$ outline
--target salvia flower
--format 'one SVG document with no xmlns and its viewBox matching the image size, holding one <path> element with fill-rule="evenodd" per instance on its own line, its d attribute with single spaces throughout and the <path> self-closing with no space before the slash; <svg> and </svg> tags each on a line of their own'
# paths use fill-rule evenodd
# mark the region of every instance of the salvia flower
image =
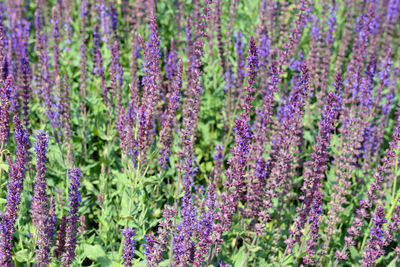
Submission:
<svg viewBox="0 0 400 267">
<path fill-rule="evenodd" d="M 173 79 L 169 100 L 168 107 L 164 114 L 164 118 L 160 134 L 160 139 L 161 149 L 159 163 L 160 167 L 165 168 L 169 158 L 171 146 L 172 144 L 173 122 L 175 118 L 175 112 L 178 108 L 180 102 L 180 98 L 182 83 L 182 77 L 183 67 L 182 62 L 180 62 L 178 71 L 174 75 L 174 81 Z"/>
<path fill-rule="evenodd" d="M 121 230 L 123 237 L 124 235 L 123 248 L 122 256 L 123 258 L 123 263 L 125 267 L 129 267 L 133 266 L 133 260 L 135 252 L 135 243 L 134 238 L 135 234 L 134 230 L 130 228 L 126 228 L 126 229 Z"/>
<path fill-rule="evenodd" d="M 370 231 L 370 239 L 368 240 L 368 244 L 365 249 L 362 262 L 362 266 L 365 267 L 375 266 L 377 259 L 385 254 L 383 247 L 383 227 L 387 222 L 385 215 L 384 208 L 380 205 L 376 208 L 376 212 L 372 219 L 373 225 Z"/>
<path fill-rule="evenodd" d="M 169 245 L 170 241 L 170 237 L 174 228 L 174 221 L 177 214 L 176 207 L 166 206 L 163 212 L 163 219 L 160 223 L 158 231 L 158 235 L 156 238 L 153 233 L 150 233 L 145 236 L 146 240 L 145 249 L 145 253 L 147 265 L 151 267 L 158 266 L 163 259 L 163 254 L 167 249 L 168 244 Z"/>
<path fill-rule="evenodd" d="M 77 224 L 79 220 L 78 211 L 80 205 L 81 199 L 80 189 L 80 185 L 82 174 L 79 168 L 74 168 L 69 171 L 70 186 L 69 187 L 69 213 L 67 217 L 67 229 L 65 245 L 65 251 L 62 257 L 62 262 L 67 265 L 71 264 L 75 257 L 75 251 L 77 244 L 77 240 L 78 226 Z"/>
<path fill-rule="evenodd" d="M 139 121 L 138 138 L 139 152 L 143 161 L 148 149 L 153 140 L 152 131 L 153 133 L 156 108 L 160 99 L 162 86 L 161 83 L 160 60 L 160 39 L 154 14 L 152 14 L 150 18 L 150 35 L 148 43 L 145 45 L 143 38 L 139 37 L 139 42 L 142 44 L 144 60 L 143 67 L 144 76 L 142 82 L 144 88 L 143 93 L 143 99 L 139 114 Z"/>
<path fill-rule="evenodd" d="M 33 225 L 37 228 L 38 234 L 36 241 L 37 246 L 36 253 L 36 259 L 39 264 L 50 264 L 50 251 L 52 243 L 53 229 L 53 223 L 50 212 L 49 214 L 50 208 L 48 198 L 46 191 L 47 186 L 46 181 L 46 172 L 47 168 L 46 165 L 47 161 L 48 133 L 43 131 L 37 131 L 36 136 L 37 141 L 34 144 L 34 149 L 36 153 L 36 169 L 35 190 L 32 202 L 32 217 Z"/>
<path fill-rule="evenodd" d="M 9 124 L 10 120 L 10 111 L 11 103 L 10 99 L 11 95 L 11 86 L 13 86 L 12 80 L 12 76 L 9 76 L 6 81 L 1 80 L 0 83 L 0 151 L 2 150 L 7 142 L 9 135 L 10 128 Z"/>
<path fill-rule="evenodd" d="M 395 163 L 397 158 L 396 153 L 400 146 L 400 117 L 398 115 L 395 128 L 392 134 L 392 139 L 389 144 L 389 148 L 387 149 L 383 158 L 374 175 L 374 179 L 368 189 L 366 198 L 360 201 L 359 206 L 356 210 L 354 219 L 352 224 L 348 230 L 348 236 L 345 237 L 346 243 L 342 250 L 335 253 L 338 255 L 345 255 L 348 247 L 356 245 L 355 237 L 361 235 L 361 228 L 364 226 L 366 218 L 370 217 L 370 210 L 373 205 L 377 205 L 377 211 L 379 208 L 379 204 L 377 203 L 378 193 L 383 187 L 383 183 L 386 182 L 390 187 L 395 175 L 394 170 Z M 374 256 L 371 251 L 369 251 L 366 260 Z M 339 260 L 344 258 L 340 258 L 336 260 L 335 265 L 336 266 Z M 398 112 L 400 107 L 398 106 Z"/>
<path fill-rule="evenodd" d="M 235 145 L 232 149 L 233 157 L 228 160 L 229 167 L 226 173 L 227 178 L 224 182 L 224 186 L 228 192 L 228 193 L 221 196 L 220 210 L 217 215 L 219 221 L 214 230 L 217 236 L 217 245 L 219 245 L 222 241 L 218 236 L 221 236 L 223 232 L 228 231 L 231 225 L 232 217 L 236 212 L 239 202 L 242 198 L 245 182 L 245 169 L 248 159 L 248 154 L 251 142 L 252 134 L 250 123 L 250 114 L 252 111 L 252 101 L 254 98 L 255 88 L 254 86 L 258 68 L 258 49 L 252 36 L 249 43 L 248 70 L 248 85 L 246 89 L 247 94 L 244 96 L 244 100 L 242 106 L 242 112 L 235 121 Z"/>
<path fill-rule="evenodd" d="M 8 185 L 7 204 L 5 213 L 0 215 L 1 220 L 0 225 L 0 266 L 12 266 L 11 262 L 12 258 L 11 252 L 12 250 L 12 236 L 15 231 L 15 225 L 17 218 L 18 211 L 25 173 L 25 167 L 27 156 L 28 136 L 26 131 L 22 126 L 18 118 L 19 117 L 14 116 L 15 136 L 17 144 L 16 159 L 14 164 L 9 156 L 7 160 L 9 167 L 9 171 L 10 181 Z"/>
<path fill-rule="evenodd" d="M 61 221 L 57 235 L 56 247 L 54 251 L 54 255 L 57 259 L 58 258 L 64 253 L 65 249 L 65 239 L 66 235 L 67 217 L 65 216 L 63 216 Z"/>
<path fill-rule="evenodd" d="M 328 149 L 330 145 L 331 132 L 333 130 L 341 108 L 341 93 L 339 90 L 338 95 L 331 91 L 327 97 L 327 98 L 319 128 L 319 134 L 316 139 L 317 143 L 314 147 L 314 151 L 311 155 L 312 160 L 306 163 L 307 168 L 304 174 L 304 183 L 301 189 L 305 194 L 299 198 L 302 202 L 301 207 L 296 208 L 299 214 L 294 220 L 294 224 L 290 230 L 291 236 L 286 242 L 290 251 L 293 248 L 294 242 L 299 241 L 302 234 L 302 232 L 307 220 L 310 226 L 310 238 L 307 242 L 307 246 L 306 250 L 308 255 L 304 257 L 304 262 L 307 264 L 312 264 L 315 251 L 315 246 L 317 243 L 320 215 L 322 211 L 322 201 L 323 191 L 321 191 L 322 181 L 329 160 L 328 155 Z"/>
</svg>

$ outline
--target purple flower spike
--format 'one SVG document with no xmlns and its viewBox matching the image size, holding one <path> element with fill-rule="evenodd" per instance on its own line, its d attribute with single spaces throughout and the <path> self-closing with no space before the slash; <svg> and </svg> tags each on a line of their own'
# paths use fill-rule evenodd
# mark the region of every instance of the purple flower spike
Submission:
<svg viewBox="0 0 400 267">
<path fill-rule="evenodd" d="M 216 245 L 220 245 L 223 241 L 220 237 L 223 233 L 229 230 L 232 221 L 232 217 L 236 212 L 239 202 L 243 197 L 243 192 L 245 188 L 245 179 L 246 167 L 248 160 L 248 154 L 252 137 L 252 133 L 250 123 L 250 117 L 253 107 L 252 102 L 254 98 L 255 89 L 254 86 L 258 68 L 258 49 L 252 36 L 249 43 L 248 68 L 248 86 L 245 88 L 247 93 L 244 97 L 242 107 L 242 112 L 235 121 L 235 145 L 232 149 L 233 157 L 228 160 L 229 167 L 226 173 L 227 178 L 223 184 L 228 192 L 223 194 L 221 197 L 220 210 L 217 215 L 219 222 L 215 227 L 214 231 L 216 236 Z"/>
<path fill-rule="evenodd" d="M 384 243 L 383 240 L 383 236 L 384 232 L 383 227 L 387 222 L 385 215 L 384 208 L 380 205 L 376 208 L 376 212 L 372 219 L 374 224 L 370 230 L 370 238 L 367 246 L 365 249 L 363 258 L 362 262 L 362 266 L 365 267 L 375 266 L 375 264 L 379 257 L 384 256 L 385 252 L 383 248 Z"/>
<path fill-rule="evenodd" d="M 133 229 L 129 228 L 126 229 L 122 230 L 121 231 L 121 232 L 125 239 L 124 238 L 123 244 L 124 244 L 122 256 L 123 258 L 123 263 L 125 267 L 129 267 L 134 266 L 132 262 L 134 257 L 135 251 L 135 243 L 134 239 L 135 233 Z"/>
<path fill-rule="evenodd" d="M 16 159 L 14 164 L 9 156 L 7 159 L 9 166 L 9 171 L 10 181 L 8 185 L 7 204 L 5 213 L 0 215 L 1 220 L 0 223 L 0 266 L 12 266 L 11 262 L 12 258 L 11 252 L 12 250 L 12 236 L 15 231 L 14 225 L 17 219 L 18 208 L 20 201 L 20 196 L 23 188 L 23 184 L 25 173 L 25 166 L 27 155 L 28 136 L 25 129 L 23 128 L 19 119 L 15 115 L 14 119 L 15 131 L 15 136 L 17 144 Z"/>
<path fill-rule="evenodd" d="M 174 77 L 172 83 L 169 101 L 168 105 L 168 109 L 164 113 L 164 120 L 162 124 L 162 128 L 160 134 L 160 140 L 161 146 L 159 164 L 160 167 L 165 168 L 169 160 L 171 146 L 172 144 L 173 123 L 175 118 L 175 112 L 179 106 L 181 91 L 182 83 L 182 79 L 183 65 L 180 61 L 178 69 L 173 75 Z"/>
<path fill-rule="evenodd" d="M 65 243 L 66 231 L 67 217 L 65 216 L 63 216 L 59 227 L 57 240 L 56 245 L 56 247 L 54 251 L 54 255 L 57 259 L 58 258 L 64 253 L 65 249 Z"/>
<path fill-rule="evenodd" d="M 50 208 L 46 191 L 47 184 L 46 183 L 46 170 L 47 156 L 46 156 L 48 144 L 48 133 L 43 131 L 37 131 L 36 136 L 37 142 L 34 143 L 34 149 L 36 153 L 36 168 L 35 191 L 32 202 L 32 217 L 33 225 L 38 229 L 38 234 L 36 242 L 37 246 L 36 253 L 36 260 L 41 265 L 46 265 L 50 263 L 50 250 L 52 245 L 53 229 L 53 220 L 49 212 Z"/>
<path fill-rule="evenodd" d="M 10 120 L 11 94 L 11 86 L 13 86 L 13 81 L 12 76 L 8 76 L 7 80 L 4 82 L 2 79 L 0 82 L 0 150 L 2 150 L 7 142 L 8 140 L 10 128 L 9 124 Z"/>
<path fill-rule="evenodd" d="M 75 257 L 75 250 L 77 243 L 76 237 L 78 232 L 78 228 L 77 224 L 79 219 L 78 212 L 81 200 L 80 190 L 80 182 L 82 174 L 79 168 L 74 168 L 69 171 L 70 186 L 69 187 L 69 213 L 67 217 L 67 229 L 65 245 L 65 251 L 62 257 L 62 262 L 67 265 L 71 264 Z"/>
</svg>

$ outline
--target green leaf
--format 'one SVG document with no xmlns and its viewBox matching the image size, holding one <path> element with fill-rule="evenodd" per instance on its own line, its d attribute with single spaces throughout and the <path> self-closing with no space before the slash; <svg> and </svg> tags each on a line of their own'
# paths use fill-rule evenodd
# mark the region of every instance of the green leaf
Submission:
<svg viewBox="0 0 400 267">
<path fill-rule="evenodd" d="M 100 245 L 92 245 L 84 244 L 84 255 L 88 257 L 90 259 L 96 261 L 100 258 L 107 256 L 103 249 Z"/>
<path fill-rule="evenodd" d="M 349 247 L 349 248 L 352 259 L 356 259 L 360 257 L 358 250 L 353 246 Z"/>
<path fill-rule="evenodd" d="M 29 262 L 29 251 L 28 249 L 24 249 L 22 250 L 21 250 L 17 252 L 16 251 L 15 257 L 18 262 Z"/>
<path fill-rule="evenodd" d="M 241 247 L 239 251 L 237 252 L 233 258 L 234 265 L 235 267 L 239 267 L 243 266 L 243 264 L 246 258 L 246 252 L 244 247 Z"/>
<path fill-rule="evenodd" d="M 1 163 L 0 165 L 0 169 L 3 170 L 8 173 L 9 168 L 8 164 L 4 163 Z"/>
</svg>

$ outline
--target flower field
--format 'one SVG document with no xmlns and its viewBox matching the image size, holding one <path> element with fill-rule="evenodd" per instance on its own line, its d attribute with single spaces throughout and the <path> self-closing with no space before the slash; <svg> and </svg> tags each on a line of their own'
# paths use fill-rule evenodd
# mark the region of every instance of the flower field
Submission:
<svg viewBox="0 0 400 267">
<path fill-rule="evenodd" d="M 0 0 L 0 266 L 165 266 L 219 266 L 223 267 L 268 266 L 400 266 L 400 84 L 400 0 L 76 0 Z"/>
</svg>

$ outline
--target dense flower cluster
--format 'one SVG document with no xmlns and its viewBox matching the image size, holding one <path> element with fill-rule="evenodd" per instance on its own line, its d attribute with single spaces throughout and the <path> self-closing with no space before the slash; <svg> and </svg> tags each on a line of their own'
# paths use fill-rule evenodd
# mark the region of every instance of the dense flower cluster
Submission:
<svg viewBox="0 0 400 267">
<path fill-rule="evenodd" d="M 133 229 L 129 228 L 123 230 L 121 230 L 122 234 L 124 237 L 124 241 L 123 254 L 122 254 L 124 265 L 125 267 L 129 267 L 133 266 L 133 259 L 135 252 L 135 243 L 134 239 L 135 233 Z"/>
<path fill-rule="evenodd" d="M 397 266 L 400 261 L 400 200 L 399 157 L 400 153 L 399 50 L 400 0 L 336 0 L 328 1 L 226 0 L 162 1 L 150 0 L 92 1 L 0 0 L 0 186 L 0 266 L 32 266 L 114 265 L 136 266 L 326 266 L 330 265 Z"/>
<path fill-rule="evenodd" d="M 62 260 L 63 264 L 70 265 L 75 258 L 75 251 L 77 243 L 78 224 L 79 218 L 78 211 L 81 201 L 80 186 L 82 174 L 79 168 L 74 168 L 69 171 L 70 186 L 69 187 L 69 213 L 67 217 L 67 224 L 65 246 L 65 251 L 62 256 Z"/>
<path fill-rule="evenodd" d="M 36 167 L 35 190 L 32 202 L 32 221 L 37 230 L 37 237 L 36 242 L 37 246 L 36 253 L 36 261 L 41 264 L 46 264 L 50 263 L 50 251 L 52 244 L 53 229 L 52 226 L 52 220 L 50 212 L 50 204 L 48 199 L 47 190 L 46 173 L 47 169 L 46 165 L 47 161 L 48 133 L 39 130 L 35 135 L 37 140 L 34 144 L 34 148 L 36 153 Z"/>
</svg>

